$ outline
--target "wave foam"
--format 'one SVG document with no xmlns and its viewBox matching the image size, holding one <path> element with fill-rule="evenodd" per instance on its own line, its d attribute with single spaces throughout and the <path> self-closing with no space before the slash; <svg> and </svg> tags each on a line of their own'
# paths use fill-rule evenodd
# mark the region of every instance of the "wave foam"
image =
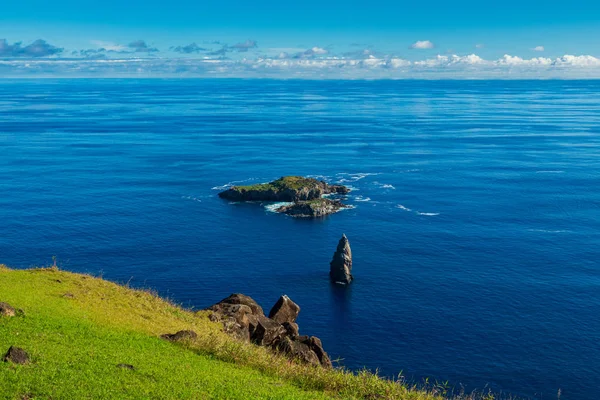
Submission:
<svg viewBox="0 0 600 400">
<path fill-rule="evenodd" d="M 264 207 L 266 211 L 275 213 L 280 207 L 285 206 L 291 205 L 294 203 L 292 202 L 277 202 L 275 203 L 270 203 L 264 206 Z"/>
<path fill-rule="evenodd" d="M 364 197 L 359 195 L 355 197 L 354 200 L 360 202 L 367 202 L 371 201 L 371 198 L 367 197 Z"/>
<path fill-rule="evenodd" d="M 528 229 L 528 231 L 532 232 L 551 233 L 569 233 L 572 231 L 568 230 L 555 230 L 537 229 Z"/>
<path fill-rule="evenodd" d="M 424 216 L 437 216 L 441 214 L 439 213 L 423 212 L 417 212 L 419 211 L 415 212 L 419 215 Z"/>
<path fill-rule="evenodd" d="M 409 211 L 408 212 L 412 211 L 411 209 L 406 207 L 401 204 L 398 204 L 396 207 L 405 211 Z"/>
<path fill-rule="evenodd" d="M 211 190 L 225 190 L 233 186 L 235 186 L 235 184 L 243 183 L 259 179 L 260 178 L 248 178 L 248 179 L 233 181 L 227 183 L 223 185 L 212 187 Z"/>
<path fill-rule="evenodd" d="M 202 202 L 203 201 L 199 198 L 191 196 L 183 196 L 180 198 L 184 199 L 198 202 Z"/>
</svg>

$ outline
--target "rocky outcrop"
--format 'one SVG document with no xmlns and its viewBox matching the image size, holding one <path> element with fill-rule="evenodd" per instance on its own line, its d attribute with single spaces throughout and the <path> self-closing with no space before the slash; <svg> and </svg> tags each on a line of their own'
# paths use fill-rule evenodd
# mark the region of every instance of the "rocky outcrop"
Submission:
<svg viewBox="0 0 600 400">
<path fill-rule="evenodd" d="M 349 189 L 342 185 L 330 185 L 323 181 L 312 178 L 307 178 L 296 176 L 287 176 L 268 183 L 245 186 L 234 186 L 220 193 L 218 197 L 233 201 L 260 201 L 283 202 L 293 202 L 313 200 L 321 197 L 326 194 L 344 194 L 349 193 Z"/>
<path fill-rule="evenodd" d="M 12 306 L 7 303 L 3 302 L 0 302 L 0 316 L 11 317 L 17 316 L 16 315 L 16 311 Z"/>
<path fill-rule="evenodd" d="M 348 284 L 354 279 L 351 273 L 352 269 L 352 254 L 349 242 L 345 234 L 344 233 L 338 244 L 336 251 L 330 264 L 330 278 L 332 282 L 342 284 Z"/>
<path fill-rule="evenodd" d="M 3 359 L 4 362 L 10 362 L 16 364 L 25 364 L 29 363 L 29 356 L 27 352 L 21 348 L 13 346 L 11 346 L 8 351 L 5 355 Z"/>
<path fill-rule="evenodd" d="M 250 297 L 242 294 L 233 294 L 228 297 L 222 300 L 218 303 L 214 305 L 209 308 L 213 311 L 219 311 L 219 308 L 228 307 L 227 305 L 245 305 L 251 309 L 252 314 L 259 315 L 264 315 L 263 309 Z"/>
<path fill-rule="evenodd" d="M 342 209 L 350 207 L 341 202 L 340 200 L 333 200 L 324 198 L 320 198 L 315 200 L 296 202 L 292 204 L 279 207 L 276 211 L 282 213 L 299 218 L 320 218 L 337 212 Z"/>
<path fill-rule="evenodd" d="M 221 322 L 224 331 L 238 339 L 273 349 L 301 362 L 328 367 L 332 366 L 330 359 L 323 348 L 320 340 L 314 337 L 300 336 L 298 325 L 295 323 L 301 308 L 286 295 L 281 296 L 271 310 L 268 317 L 265 316 L 262 309 L 254 300 L 247 296 L 239 294 L 234 294 L 206 309 L 212 312 L 209 317 L 212 321 Z"/>
</svg>

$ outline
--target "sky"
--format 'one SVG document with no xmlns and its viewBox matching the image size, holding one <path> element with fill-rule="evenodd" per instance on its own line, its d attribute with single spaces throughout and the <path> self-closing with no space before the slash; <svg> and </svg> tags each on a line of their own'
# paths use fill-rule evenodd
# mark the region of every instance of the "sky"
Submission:
<svg viewBox="0 0 600 400">
<path fill-rule="evenodd" d="M 108 0 L 98 1 L 50 0 L 7 1 L 0 8 L 0 77 L 25 76 L 226 76 L 271 76 L 321 78 L 505 77 L 509 78 L 530 77 L 600 77 L 600 2 L 587 0 L 560 1 L 512 0 L 485 2 L 478 0 L 429 0 L 425 2 L 378 0 L 306 0 L 295 2 L 264 0 L 255 2 L 234 0 L 207 1 L 175 0 Z"/>
</svg>

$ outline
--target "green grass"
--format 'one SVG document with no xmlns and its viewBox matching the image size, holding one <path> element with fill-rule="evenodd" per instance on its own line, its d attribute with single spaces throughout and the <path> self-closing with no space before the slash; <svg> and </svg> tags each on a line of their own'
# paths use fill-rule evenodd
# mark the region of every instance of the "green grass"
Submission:
<svg viewBox="0 0 600 400">
<path fill-rule="evenodd" d="M 12 344 L 23 348 L 31 355 L 31 363 L 23 366 L 0 362 L 0 399 L 305 399 L 350 398 L 440 399 L 435 390 L 423 391 L 364 372 L 357 374 L 341 370 L 331 370 L 298 364 L 257 346 L 236 341 L 223 333 L 219 325 L 210 321 L 205 312 L 194 312 L 180 308 L 146 291 L 135 290 L 93 277 L 61 271 L 55 268 L 24 270 L 12 270 L 0 265 L 0 299 L 25 312 L 24 316 L 0 317 L 0 357 Z M 198 339 L 185 343 L 171 343 L 159 338 L 161 334 L 175 332 L 182 329 L 192 329 L 198 333 Z M 134 365 L 134 370 L 117 368 L 122 363 Z"/>
<path fill-rule="evenodd" d="M 319 186 L 320 182 L 313 178 L 306 178 L 299 176 L 285 176 L 269 183 L 241 186 L 235 186 L 231 189 L 237 190 L 250 191 L 267 191 L 272 190 L 275 192 L 282 191 L 287 189 L 294 190 L 298 190 L 304 188 L 314 188 Z"/>
</svg>

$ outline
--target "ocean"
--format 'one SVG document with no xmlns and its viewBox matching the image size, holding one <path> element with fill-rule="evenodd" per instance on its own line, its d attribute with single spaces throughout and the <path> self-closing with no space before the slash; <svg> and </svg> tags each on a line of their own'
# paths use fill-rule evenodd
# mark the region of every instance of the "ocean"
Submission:
<svg viewBox="0 0 600 400">
<path fill-rule="evenodd" d="M 300 332 L 320 337 L 331 357 L 350 369 L 369 368 L 389 377 L 401 374 L 410 382 L 444 381 L 457 390 L 483 389 L 533 399 L 555 399 L 598 400 L 600 393 L 600 81 L 335 81 L 269 80 L 50 79 L 44 80 L 0 80 L 0 262 L 16 268 L 50 265 L 54 255 L 62 269 L 92 274 L 133 286 L 153 289 L 187 307 L 204 308 L 237 291 L 252 296 L 267 310 L 285 293 L 300 305 Z M 266 182 L 284 175 L 312 176 L 353 187 L 347 202 L 355 207 L 321 220 L 299 220 L 271 212 L 267 204 L 233 204 L 216 196 L 229 185 Z M 333 286 L 328 280 L 329 262 L 343 232 L 349 237 L 354 257 L 354 282 L 348 287 Z"/>
</svg>

